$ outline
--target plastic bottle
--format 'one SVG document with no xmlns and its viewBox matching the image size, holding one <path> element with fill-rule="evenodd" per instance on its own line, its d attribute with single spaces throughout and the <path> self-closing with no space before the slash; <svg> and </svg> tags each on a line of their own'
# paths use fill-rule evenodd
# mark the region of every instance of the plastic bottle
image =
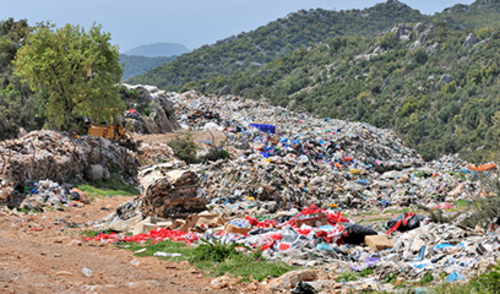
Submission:
<svg viewBox="0 0 500 294">
<path fill-rule="evenodd" d="M 82 274 L 85 275 L 85 276 L 90 278 L 92 275 L 92 271 L 89 269 L 85 267 L 82 270 Z"/>
</svg>

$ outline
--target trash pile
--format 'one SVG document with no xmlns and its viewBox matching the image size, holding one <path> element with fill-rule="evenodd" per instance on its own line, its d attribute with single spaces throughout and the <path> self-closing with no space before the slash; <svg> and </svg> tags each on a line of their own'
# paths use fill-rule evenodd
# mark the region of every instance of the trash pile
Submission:
<svg viewBox="0 0 500 294">
<path fill-rule="evenodd" d="M 146 143 L 142 142 L 139 147 L 136 155 L 141 162 L 145 165 L 157 164 L 159 163 L 166 162 L 170 160 L 174 157 L 174 152 L 171 147 L 164 143 L 153 142 L 151 143 Z"/>
<path fill-rule="evenodd" d="M 4 171 L 2 175 L 3 179 L 0 190 L 3 191 L 1 198 L 19 205 L 25 195 L 19 191 L 26 192 L 35 187 L 35 183 L 49 179 L 54 182 L 65 183 L 72 179 L 105 180 L 110 176 L 109 171 L 110 167 L 118 169 L 120 173 L 133 175 L 137 169 L 137 164 L 134 153 L 127 149 L 102 137 L 95 137 L 89 136 L 72 138 L 63 133 L 51 131 L 34 131 L 18 139 L 5 141 L 0 144 L 0 166 Z M 5 185 L 15 189 L 6 190 Z"/>
<path fill-rule="evenodd" d="M 182 216 L 186 217 L 193 212 L 200 212 L 206 209 L 206 203 L 201 191 L 197 174 L 182 161 L 174 159 L 169 162 L 156 165 L 148 166 L 139 170 L 138 177 L 142 188 L 141 205 L 140 207 L 144 215 L 149 215 L 161 217 L 178 217 Z"/>
<path fill-rule="evenodd" d="M 87 239 L 108 242 L 160 242 L 168 239 L 189 244 L 203 239 L 242 243 L 255 249 L 260 247 L 268 260 L 282 260 L 293 265 L 329 270 L 338 273 L 363 271 L 370 267 L 373 272 L 355 281 L 341 283 L 343 289 L 366 289 L 366 285 L 375 290 L 391 290 L 394 286 L 386 281 L 393 274 L 408 280 L 418 280 L 431 273 L 437 281 L 444 272 L 447 280 L 468 279 L 473 273 L 484 270 L 499 258 L 500 241 L 497 234 L 491 235 L 455 224 L 434 224 L 427 216 L 405 213 L 388 222 L 377 221 L 364 225 L 348 219 L 363 213 L 379 213 L 421 206 L 431 209 L 449 209 L 486 193 L 477 179 L 478 174 L 495 170 L 495 166 L 473 168 L 456 156 L 447 156 L 427 163 L 413 150 L 407 147 L 390 131 L 376 128 L 364 123 L 317 118 L 260 102 L 244 100 L 237 97 L 203 96 L 194 92 L 180 94 L 168 93 L 184 130 L 224 130 L 227 139 L 222 147 L 230 152 L 231 159 L 187 165 L 174 159 L 141 169 L 139 176 L 143 190 L 141 198 L 123 204 L 109 217 L 91 224 L 96 229 L 111 228 L 118 232 L 131 231 L 133 236 L 125 236 L 120 233 L 103 234 Z"/>
<path fill-rule="evenodd" d="M 144 98 L 150 101 L 149 108 L 150 114 L 146 116 L 146 115 L 139 113 L 134 109 L 125 112 L 124 117 L 127 128 L 135 132 L 144 133 L 161 133 L 172 132 L 180 128 L 180 127 L 174 114 L 173 106 L 166 92 L 159 90 L 156 86 L 140 85 L 130 85 L 123 83 L 122 85 L 129 89 L 138 89 L 142 91 Z"/>
<path fill-rule="evenodd" d="M 375 212 L 386 210 L 396 210 L 416 204 L 434 208 L 447 201 L 469 200 L 480 192 L 477 186 L 470 178 L 477 172 L 456 156 L 447 156 L 426 164 L 414 150 L 407 147 L 390 131 L 376 128 L 365 123 L 317 118 L 260 102 L 242 99 L 234 96 L 220 97 L 213 95 L 204 96 L 193 91 L 181 94 L 169 93 L 183 128 L 201 130 L 211 127 L 225 130 L 228 139 L 225 148 L 230 151 L 233 160 L 216 162 L 195 166 L 202 175 L 202 186 L 212 204 L 225 204 L 228 200 L 232 203 L 247 197 L 265 201 L 276 201 L 280 207 L 297 207 L 315 203 L 323 208 L 334 207 Z M 264 126 L 269 132 L 260 131 L 258 126 Z"/>
<path fill-rule="evenodd" d="M 46 179 L 45 181 L 35 182 L 32 189 L 28 191 L 25 191 L 27 195 L 19 206 L 21 208 L 29 210 L 34 210 L 43 211 L 43 206 L 61 207 L 68 206 L 74 206 L 81 207 L 88 201 L 88 195 L 75 187 L 70 189 L 66 186 L 61 186 L 57 183 Z"/>
</svg>

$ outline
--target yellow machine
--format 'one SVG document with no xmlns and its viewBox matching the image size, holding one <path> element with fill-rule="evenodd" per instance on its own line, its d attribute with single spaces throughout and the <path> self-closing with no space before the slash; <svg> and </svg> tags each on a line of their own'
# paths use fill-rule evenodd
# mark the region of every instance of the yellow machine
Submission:
<svg viewBox="0 0 500 294">
<path fill-rule="evenodd" d="M 92 123 L 91 123 L 90 127 L 88 130 L 88 135 L 103 137 L 110 140 L 117 139 L 115 140 L 122 139 L 123 139 L 127 137 L 130 137 L 130 133 L 128 130 L 117 123 L 113 125 L 96 125 Z"/>
</svg>

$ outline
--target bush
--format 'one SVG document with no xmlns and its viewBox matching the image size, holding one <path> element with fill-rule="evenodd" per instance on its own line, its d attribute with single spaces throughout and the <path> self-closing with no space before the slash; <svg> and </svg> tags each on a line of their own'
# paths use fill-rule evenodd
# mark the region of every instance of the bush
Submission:
<svg viewBox="0 0 500 294">
<path fill-rule="evenodd" d="M 181 133 L 177 133 L 175 139 L 171 140 L 168 144 L 174 151 L 175 156 L 184 161 L 188 164 L 198 163 L 199 161 L 197 154 L 198 147 L 193 140 L 192 136 L 193 136 L 191 132 L 187 132 L 181 135 Z"/>
</svg>

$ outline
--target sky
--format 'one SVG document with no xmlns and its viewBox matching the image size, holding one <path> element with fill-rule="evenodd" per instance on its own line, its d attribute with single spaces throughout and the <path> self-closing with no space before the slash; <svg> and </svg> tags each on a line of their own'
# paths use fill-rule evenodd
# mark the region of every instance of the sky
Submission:
<svg viewBox="0 0 500 294">
<path fill-rule="evenodd" d="M 111 33 L 112 43 L 120 46 L 120 53 L 141 45 L 162 42 L 183 44 L 191 50 L 206 44 L 211 44 L 221 39 L 244 32 L 248 32 L 288 14 L 303 9 L 318 8 L 342 10 L 351 9 L 362 9 L 385 1 L 381 0 L 358 0 L 354 1 L 336 0 L 141 0 L 6 0 L 0 0 L 0 21 L 12 17 L 16 20 L 21 19 L 27 19 L 29 24 L 34 25 L 39 22 L 48 20 L 60 27 L 68 23 L 82 26 L 86 29 L 90 28 L 94 22 L 103 26 L 103 31 Z M 471 4 L 474 0 L 400 0 L 404 3 L 424 14 L 432 15 L 458 3 Z"/>
</svg>

